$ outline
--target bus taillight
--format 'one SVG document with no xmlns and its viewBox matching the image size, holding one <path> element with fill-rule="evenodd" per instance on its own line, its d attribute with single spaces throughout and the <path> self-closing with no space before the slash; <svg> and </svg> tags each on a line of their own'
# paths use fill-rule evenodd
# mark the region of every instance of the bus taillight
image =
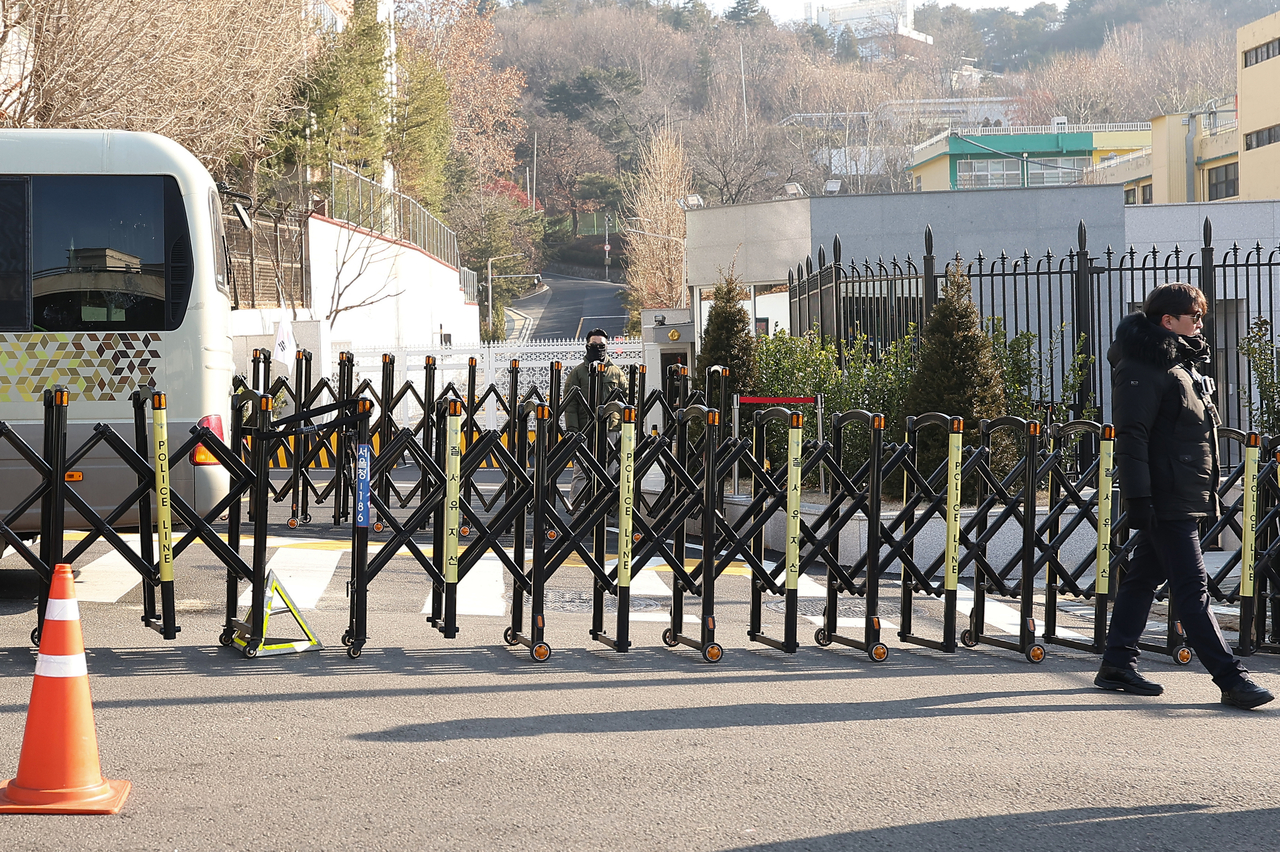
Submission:
<svg viewBox="0 0 1280 852">
<path fill-rule="evenodd" d="M 190 464 L 203 466 L 220 464 L 217 458 L 202 444 L 198 444 L 190 455 Z M 224 435 L 222 419 L 220 415 L 214 414 L 205 416 L 198 421 L 198 426 L 210 429 L 220 440 L 224 440 Z"/>
</svg>

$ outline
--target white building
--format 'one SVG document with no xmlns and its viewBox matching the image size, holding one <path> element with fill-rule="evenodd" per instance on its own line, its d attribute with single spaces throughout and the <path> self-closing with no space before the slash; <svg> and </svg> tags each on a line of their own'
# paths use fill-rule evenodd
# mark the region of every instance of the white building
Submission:
<svg viewBox="0 0 1280 852">
<path fill-rule="evenodd" d="M 928 44 L 934 43 L 932 37 L 914 29 L 914 0 L 857 0 L 855 2 L 829 7 L 820 5 L 815 8 L 811 3 L 805 3 L 805 18 L 824 27 L 839 30 L 847 27 L 860 39 L 871 39 L 894 35 L 900 36 Z"/>
</svg>

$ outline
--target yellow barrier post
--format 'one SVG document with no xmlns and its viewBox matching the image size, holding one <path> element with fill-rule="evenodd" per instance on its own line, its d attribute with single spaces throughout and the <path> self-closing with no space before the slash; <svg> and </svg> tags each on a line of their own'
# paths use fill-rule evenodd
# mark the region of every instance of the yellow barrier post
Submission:
<svg viewBox="0 0 1280 852">
<path fill-rule="evenodd" d="M 802 481 L 802 460 L 801 451 L 803 432 L 803 413 L 791 412 L 788 434 L 785 568 L 785 601 L 784 652 L 793 653 L 798 649 L 798 590 L 801 519 L 800 508 Z"/>
<path fill-rule="evenodd" d="M 619 443 L 619 491 L 617 584 L 618 588 L 616 637 L 613 649 L 624 652 L 629 646 L 629 633 L 630 589 L 632 574 L 633 530 L 633 515 L 635 499 L 635 436 L 637 411 L 635 407 L 628 406 L 623 409 Z"/>
<path fill-rule="evenodd" d="M 1107 424 L 1102 427 L 1099 448 L 1097 490 L 1098 503 L 1097 514 L 1097 539 L 1095 555 L 1095 609 L 1093 651 L 1100 652 L 1105 648 L 1108 604 L 1110 593 L 1113 522 L 1114 444 L 1115 433 L 1114 426 Z"/>
<path fill-rule="evenodd" d="M 1256 616 L 1256 531 L 1258 519 L 1259 466 L 1261 439 L 1259 433 L 1250 431 L 1247 435 L 1244 459 L 1242 515 L 1241 519 L 1240 584 L 1240 609 L 1239 636 L 1237 654 L 1250 655 L 1253 650 L 1254 621 Z"/>
<path fill-rule="evenodd" d="M 964 422 L 962 417 L 951 417 L 950 422 L 947 469 L 946 504 L 946 524 L 944 598 L 943 650 L 953 653 L 956 649 L 956 626 L 959 568 L 959 558 L 961 517 L 960 512 L 962 476 L 962 455 Z"/>
<path fill-rule="evenodd" d="M 177 633 L 174 582 L 172 536 L 172 514 L 170 478 L 169 474 L 170 448 L 167 430 L 167 403 L 165 394 L 155 390 L 152 394 L 153 447 L 156 501 L 156 524 L 158 543 L 158 570 L 160 582 L 162 610 L 162 634 L 165 639 L 174 639 Z M 150 535 L 150 530 L 140 532 Z"/>
<path fill-rule="evenodd" d="M 444 603 L 445 634 L 448 639 L 456 634 L 456 620 L 457 586 L 459 575 L 461 460 L 461 437 L 462 403 L 458 400 L 450 400 L 447 418 L 445 456 L 445 500 L 444 523 L 445 527 L 444 576 L 445 580 Z"/>
</svg>

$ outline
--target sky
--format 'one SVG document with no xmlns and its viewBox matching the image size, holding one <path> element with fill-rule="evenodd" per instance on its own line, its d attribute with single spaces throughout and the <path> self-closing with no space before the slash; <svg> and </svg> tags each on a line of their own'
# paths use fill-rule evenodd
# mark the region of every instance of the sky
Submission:
<svg viewBox="0 0 1280 852">
<path fill-rule="evenodd" d="M 774 20 L 780 23 L 803 18 L 805 0 L 761 0 L 761 4 L 767 9 Z M 1016 13 L 1037 4 L 1041 0 L 1008 0 L 1001 2 L 994 0 L 939 0 L 940 5 L 956 5 L 970 9 L 1005 7 Z M 721 12 L 732 6 L 732 0 L 714 0 L 708 4 L 712 9 Z M 833 7 L 846 4 L 849 0 L 815 0 L 814 5 Z M 1066 5 L 1065 0 L 1061 0 L 1055 4 L 1061 8 Z M 916 4 L 923 5 L 923 1 Z"/>
</svg>

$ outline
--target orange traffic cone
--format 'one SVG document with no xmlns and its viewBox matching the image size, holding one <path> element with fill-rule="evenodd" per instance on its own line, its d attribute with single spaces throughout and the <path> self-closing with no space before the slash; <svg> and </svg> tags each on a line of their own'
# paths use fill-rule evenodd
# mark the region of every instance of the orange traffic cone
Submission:
<svg viewBox="0 0 1280 852">
<path fill-rule="evenodd" d="M 56 568 L 50 590 L 17 774 L 0 792 L 0 813 L 106 814 L 119 812 L 130 790 L 130 781 L 105 781 L 101 773 L 82 635 L 71 567 L 60 563 Z"/>
</svg>

